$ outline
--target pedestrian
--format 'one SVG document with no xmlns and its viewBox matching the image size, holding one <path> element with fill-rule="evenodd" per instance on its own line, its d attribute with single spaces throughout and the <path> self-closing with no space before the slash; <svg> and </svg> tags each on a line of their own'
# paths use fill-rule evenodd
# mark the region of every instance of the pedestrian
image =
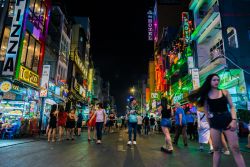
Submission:
<svg viewBox="0 0 250 167">
<path fill-rule="evenodd" d="M 150 120 L 150 132 L 152 130 L 153 135 L 155 131 L 155 117 L 154 119 L 153 115 L 151 115 Z"/>
<path fill-rule="evenodd" d="M 143 134 L 142 133 L 142 121 L 143 119 L 141 115 L 138 115 L 137 118 L 137 130 L 139 135 Z"/>
<path fill-rule="evenodd" d="M 133 144 L 135 145 L 137 144 L 136 140 L 137 132 L 137 120 L 138 122 L 137 118 L 138 110 L 137 102 L 135 98 L 131 98 L 130 101 L 130 105 L 129 105 L 127 114 L 128 120 L 128 125 L 129 131 L 128 129 L 129 135 L 128 143 L 126 144 L 131 145 L 132 143 L 132 130 L 133 132 Z"/>
<path fill-rule="evenodd" d="M 102 131 L 104 124 L 105 122 L 106 124 L 106 118 L 107 120 L 106 116 L 107 117 L 102 103 L 98 103 L 97 105 L 97 109 L 95 113 L 96 121 L 96 126 L 97 138 L 97 142 L 95 143 L 100 144 L 102 143 L 101 139 L 102 141 Z"/>
<path fill-rule="evenodd" d="M 167 105 L 164 103 L 161 103 L 157 108 L 158 112 L 160 112 L 161 116 L 161 123 L 160 121 L 161 128 L 165 136 L 165 144 L 160 148 L 166 151 L 164 152 L 171 153 L 173 152 L 173 148 L 170 133 L 170 131 L 172 123 L 171 122 L 171 118 L 173 114 L 173 112 L 170 106 L 171 105 Z M 163 102 L 163 100 L 161 101 Z"/>
<path fill-rule="evenodd" d="M 180 134 L 182 134 L 184 146 L 188 146 L 187 141 L 187 131 L 186 133 L 187 127 L 186 118 L 183 108 L 179 105 L 181 104 L 177 102 L 175 105 L 176 110 L 175 115 L 175 133 L 174 142 L 172 142 L 176 145 L 178 145 L 178 141 Z"/>
<path fill-rule="evenodd" d="M 77 135 L 80 136 L 81 136 L 81 132 L 83 119 L 82 111 L 79 111 L 77 118 Z"/>
<path fill-rule="evenodd" d="M 220 77 L 216 74 L 209 74 L 204 83 L 200 88 L 193 92 L 189 96 L 189 101 L 193 102 L 197 101 L 199 106 L 204 106 L 204 111 L 209 121 L 211 135 L 214 149 L 213 160 L 213 167 L 217 167 L 220 166 L 221 152 L 221 133 L 224 133 L 226 136 L 237 166 L 242 167 L 246 166 L 243 158 L 239 148 L 238 137 L 236 133 L 237 125 L 236 121 L 237 119 L 235 109 L 230 95 L 228 91 L 226 90 L 219 89 Z M 230 107 L 230 112 L 228 109 L 228 104 Z"/>
<path fill-rule="evenodd" d="M 147 115 L 143 118 L 144 130 L 144 134 L 147 135 L 149 134 L 150 126 L 150 120 L 148 116 L 148 114 L 145 114 Z"/>
<path fill-rule="evenodd" d="M 67 130 L 67 139 L 68 141 L 71 136 L 71 140 L 74 140 L 74 137 L 73 137 L 75 129 L 76 119 L 77 119 L 76 116 L 75 111 L 76 113 L 76 109 L 75 107 L 71 107 L 73 108 L 71 109 L 69 114 L 68 115 L 66 124 Z"/>
<path fill-rule="evenodd" d="M 90 110 L 87 123 L 88 129 L 88 141 L 91 141 L 91 130 L 93 129 L 94 132 L 93 133 L 92 139 L 95 140 L 96 140 L 96 127 L 95 129 L 96 125 L 96 119 L 95 110 L 95 106 L 93 105 L 94 106 L 90 106 Z"/>
<path fill-rule="evenodd" d="M 197 116 L 198 130 L 199 142 L 200 148 L 199 146 L 200 151 L 203 151 L 204 149 L 204 144 L 207 144 L 208 143 L 210 147 L 210 149 L 209 153 L 213 153 L 213 147 L 211 138 L 210 133 L 210 129 L 209 124 L 207 120 L 206 116 L 204 112 L 204 109 L 201 107 L 199 107 L 197 111 Z"/>
<path fill-rule="evenodd" d="M 55 103 L 53 106 L 52 104 L 50 115 L 49 127 L 48 136 L 48 142 L 50 142 L 51 135 L 52 133 L 52 142 L 55 142 L 56 133 L 57 121 L 58 113 L 57 106 Z"/>
<path fill-rule="evenodd" d="M 59 105 L 58 107 L 59 111 L 58 115 L 58 119 L 59 135 L 59 141 L 62 141 L 62 137 L 64 133 L 65 128 L 67 119 L 67 113 L 62 105 Z"/>
<path fill-rule="evenodd" d="M 186 114 L 187 128 L 187 133 L 189 136 L 189 140 L 195 140 L 195 131 L 194 129 L 195 119 L 191 112 L 189 111 L 191 110 L 187 110 Z"/>
<path fill-rule="evenodd" d="M 109 116 L 109 125 L 108 123 L 109 131 L 108 129 L 109 133 L 113 133 L 114 132 L 113 128 L 114 130 L 115 117 L 114 113 L 111 113 Z"/>
</svg>

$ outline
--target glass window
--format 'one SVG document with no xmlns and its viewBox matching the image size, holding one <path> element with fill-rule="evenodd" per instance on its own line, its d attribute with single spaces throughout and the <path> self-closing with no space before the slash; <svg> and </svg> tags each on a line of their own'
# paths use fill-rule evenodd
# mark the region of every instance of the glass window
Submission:
<svg viewBox="0 0 250 167">
<path fill-rule="evenodd" d="M 29 35 L 26 31 L 25 36 L 23 43 L 22 55 L 21 60 L 21 64 L 23 64 L 24 66 L 25 63 L 27 51 L 29 39 Z"/>
<path fill-rule="evenodd" d="M 30 0 L 29 11 L 29 20 L 39 29 L 43 31 L 44 30 L 45 20 L 45 15 L 47 10 L 46 5 L 45 6 L 44 0 Z"/>
<path fill-rule="evenodd" d="M 32 70 L 36 72 L 37 72 L 38 68 L 39 61 L 41 48 L 40 43 L 36 42 L 36 44 L 34 58 Z"/>
<path fill-rule="evenodd" d="M 30 37 L 30 39 L 29 43 L 27 56 L 26 61 L 26 65 L 25 63 L 26 67 L 27 67 L 31 69 L 32 67 L 32 63 L 34 55 L 35 45 L 35 39 L 32 37 Z"/>
<path fill-rule="evenodd" d="M 16 0 L 10 0 L 8 10 L 8 17 L 13 17 L 14 15 L 15 1 Z"/>
<path fill-rule="evenodd" d="M 34 11 L 35 1 L 36 0 L 30 0 L 30 4 L 29 5 L 30 11 Z"/>
<path fill-rule="evenodd" d="M 26 31 L 25 36 L 23 43 L 22 55 L 21 60 L 21 64 L 25 66 L 31 70 L 35 72 L 37 72 L 39 64 L 40 54 L 41 50 L 41 46 L 39 42 L 32 36 L 27 32 Z"/>
<path fill-rule="evenodd" d="M 10 28 L 9 27 L 5 27 L 4 30 L 4 32 L 1 45 L 0 56 L 0 61 L 4 61 L 5 57 L 8 44 L 8 42 L 10 34 Z"/>
<path fill-rule="evenodd" d="M 233 27 L 229 27 L 227 28 L 228 42 L 229 46 L 233 48 L 238 48 L 238 44 L 237 35 L 236 29 Z"/>
<path fill-rule="evenodd" d="M 220 40 L 216 43 L 216 44 L 211 47 L 213 48 L 210 48 L 210 52 L 211 60 L 213 60 L 218 57 L 220 57 L 224 55 L 224 48 L 222 39 Z"/>
</svg>

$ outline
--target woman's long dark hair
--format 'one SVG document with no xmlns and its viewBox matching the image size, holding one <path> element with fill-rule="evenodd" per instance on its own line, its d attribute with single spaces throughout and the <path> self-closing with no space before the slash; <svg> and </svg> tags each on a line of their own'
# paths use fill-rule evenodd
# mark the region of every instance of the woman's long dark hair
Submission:
<svg viewBox="0 0 250 167">
<path fill-rule="evenodd" d="M 199 89 L 193 91 L 193 93 L 192 91 L 188 97 L 189 101 L 193 102 L 197 102 L 198 104 L 198 106 L 204 106 L 205 101 L 211 88 L 211 81 L 214 76 L 217 76 L 219 78 L 218 74 L 214 74 L 216 73 L 208 75 L 205 82 L 204 83 Z"/>
</svg>

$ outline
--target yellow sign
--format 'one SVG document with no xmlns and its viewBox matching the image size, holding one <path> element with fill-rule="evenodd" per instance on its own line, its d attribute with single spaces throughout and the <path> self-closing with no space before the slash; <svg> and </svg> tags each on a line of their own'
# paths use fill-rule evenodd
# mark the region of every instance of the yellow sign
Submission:
<svg viewBox="0 0 250 167">
<path fill-rule="evenodd" d="M 38 87 L 39 80 L 39 76 L 34 72 L 21 65 L 20 68 L 19 79 L 31 84 Z"/>
<path fill-rule="evenodd" d="M 0 90 L 3 92 L 7 92 L 11 90 L 12 86 L 12 85 L 9 81 L 6 81 L 2 82 L 0 86 Z"/>
</svg>

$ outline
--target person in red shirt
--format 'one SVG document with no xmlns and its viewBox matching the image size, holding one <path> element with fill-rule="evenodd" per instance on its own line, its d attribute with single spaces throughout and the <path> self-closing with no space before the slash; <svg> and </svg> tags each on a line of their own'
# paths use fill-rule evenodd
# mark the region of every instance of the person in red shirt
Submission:
<svg viewBox="0 0 250 167">
<path fill-rule="evenodd" d="M 95 106 L 92 106 L 90 107 L 89 118 L 87 122 L 88 130 L 88 141 L 91 141 L 91 129 L 94 129 L 94 132 L 93 139 L 96 140 L 96 128 L 95 130 L 96 123 L 95 108 Z"/>
<path fill-rule="evenodd" d="M 62 141 L 62 137 L 64 134 L 65 127 L 66 125 L 67 117 L 67 113 L 62 105 L 59 105 L 58 108 L 59 110 L 58 119 L 59 135 L 59 141 Z"/>
</svg>

